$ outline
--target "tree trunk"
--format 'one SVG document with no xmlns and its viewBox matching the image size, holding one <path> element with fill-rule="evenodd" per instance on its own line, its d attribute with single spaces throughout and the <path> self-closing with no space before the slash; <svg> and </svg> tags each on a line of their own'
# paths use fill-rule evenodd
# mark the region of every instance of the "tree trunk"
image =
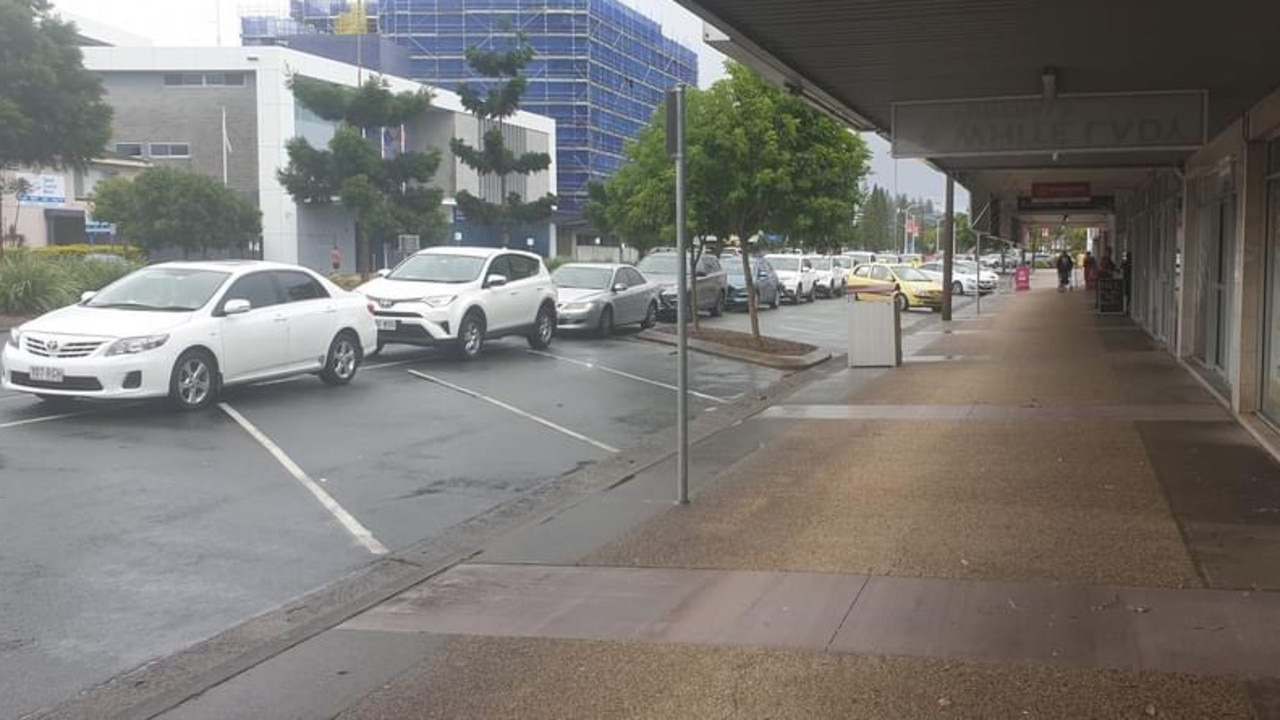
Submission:
<svg viewBox="0 0 1280 720">
<path fill-rule="evenodd" d="M 369 241 L 363 223 L 358 218 L 355 223 L 356 245 L 356 272 L 366 279 L 367 279 L 371 271 L 370 266 L 370 250 Z"/>
<path fill-rule="evenodd" d="M 746 241 L 742 241 L 742 258 L 745 288 L 748 300 L 748 310 L 752 335 L 757 341 L 761 340 L 761 335 L 758 312 L 758 299 L 755 290 L 755 282 L 751 266 L 749 249 Z M 739 233 L 740 238 L 745 237 Z"/>
<path fill-rule="evenodd" d="M 503 249 L 509 249 L 511 246 L 511 232 L 509 216 L 510 209 L 508 204 L 507 189 L 507 175 L 500 176 L 501 212 L 500 221 L 502 244 Z"/>
</svg>

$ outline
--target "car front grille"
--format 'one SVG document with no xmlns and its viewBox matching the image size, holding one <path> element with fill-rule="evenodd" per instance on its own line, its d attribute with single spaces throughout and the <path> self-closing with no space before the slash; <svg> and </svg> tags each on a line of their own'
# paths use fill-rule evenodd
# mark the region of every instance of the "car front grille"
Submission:
<svg viewBox="0 0 1280 720">
<path fill-rule="evenodd" d="M 99 340 L 74 340 L 66 341 L 54 339 L 44 339 L 27 336 L 24 340 L 24 346 L 27 352 L 40 357 L 70 359 L 87 357 L 103 345 L 105 341 Z"/>
</svg>

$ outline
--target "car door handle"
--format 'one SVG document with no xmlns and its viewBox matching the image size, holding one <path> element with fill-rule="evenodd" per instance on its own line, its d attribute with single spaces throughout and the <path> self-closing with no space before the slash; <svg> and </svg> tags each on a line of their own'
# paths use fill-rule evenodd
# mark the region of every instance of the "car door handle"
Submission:
<svg viewBox="0 0 1280 720">
<path fill-rule="evenodd" d="M 336 314 L 337 312 L 337 308 L 335 307 L 326 307 L 325 311 L 324 309 L 325 314 Z"/>
<path fill-rule="evenodd" d="M 277 323 L 287 322 L 288 318 L 286 315 L 280 314 L 282 315 L 277 315 L 273 317 L 273 321 Z"/>
</svg>

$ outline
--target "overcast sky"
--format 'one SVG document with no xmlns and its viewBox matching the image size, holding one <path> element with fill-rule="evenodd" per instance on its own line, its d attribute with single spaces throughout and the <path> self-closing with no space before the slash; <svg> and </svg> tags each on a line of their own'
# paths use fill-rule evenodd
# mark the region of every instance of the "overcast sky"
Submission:
<svg viewBox="0 0 1280 720">
<path fill-rule="evenodd" d="M 218 42 L 220 28 L 222 44 L 238 45 L 240 14 L 287 14 L 288 0 L 55 0 L 54 5 L 59 9 L 142 36 L 160 46 L 188 46 L 213 45 Z M 702 23 L 698 18 L 672 0 L 620 0 L 661 23 L 668 35 L 697 49 L 699 56 L 699 79 L 704 88 L 723 75 L 722 65 L 724 56 L 702 43 Z M 944 191 L 943 177 L 917 161 L 893 161 L 889 155 L 887 143 L 869 134 L 866 138 L 874 153 L 871 182 L 908 195 L 934 199 L 940 206 Z M 958 207 L 963 209 L 968 203 L 958 198 Z"/>
</svg>

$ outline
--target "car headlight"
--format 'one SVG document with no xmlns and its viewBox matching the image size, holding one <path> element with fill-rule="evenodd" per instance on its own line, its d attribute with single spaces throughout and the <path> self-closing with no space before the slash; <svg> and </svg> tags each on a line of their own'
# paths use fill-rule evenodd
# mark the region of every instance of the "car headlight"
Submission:
<svg viewBox="0 0 1280 720">
<path fill-rule="evenodd" d="M 153 335 L 136 337 L 124 338 L 113 343 L 106 351 L 106 356 L 111 356 L 136 354 L 152 350 L 161 346 L 168 340 L 169 335 Z"/>
<path fill-rule="evenodd" d="M 588 310 L 594 307 L 595 303 L 593 302 L 567 302 L 561 304 L 560 308 L 566 311 L 581 311 Z"/>
<path fill-rule="evenodd" d="M 456 299 L 456 295 L 452 296 L 436 296 L 424 298 L 420 301 L 433 308 L 442 308 L 448 306 Z"/>
<path fill-rule="evenodd" d="M 8 343 L 9 344 L 16 348 L 21 348 L 21 341 L 22 331 L 17 328 L 9 330 Z"/>
</svg>

